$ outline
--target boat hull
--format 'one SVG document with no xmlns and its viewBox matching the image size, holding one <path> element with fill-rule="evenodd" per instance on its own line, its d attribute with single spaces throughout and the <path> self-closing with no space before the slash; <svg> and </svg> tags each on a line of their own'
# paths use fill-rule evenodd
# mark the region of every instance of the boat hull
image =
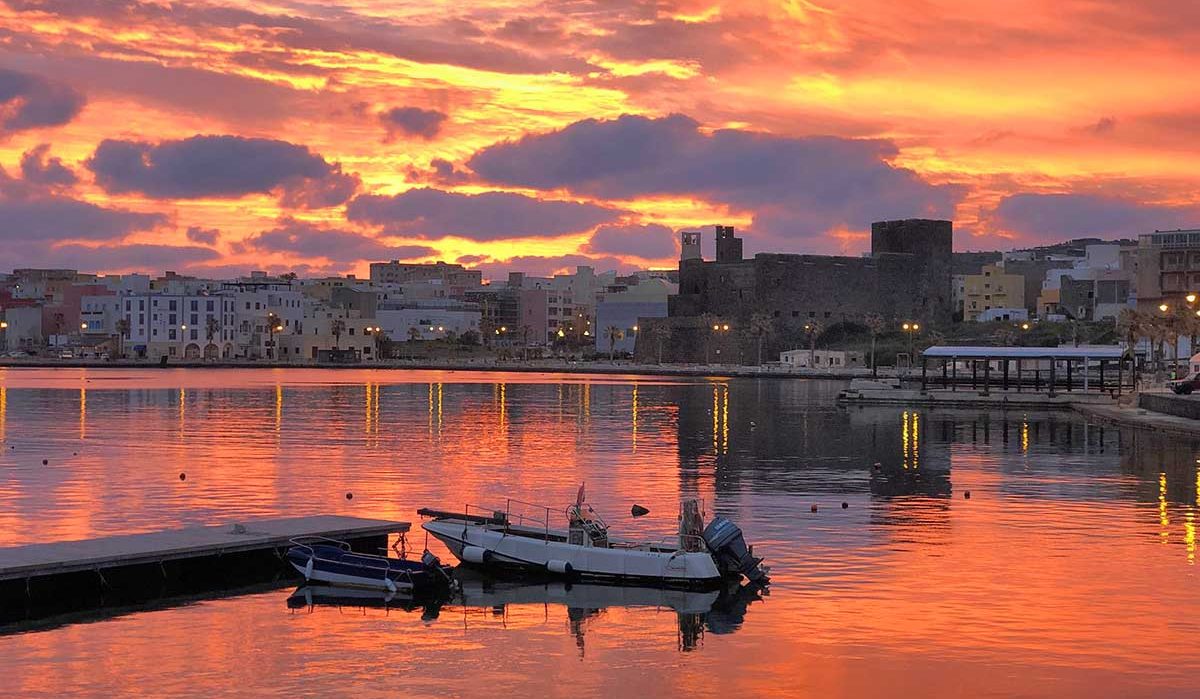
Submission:
<svg viewBox="0 0 1200 699">
<path fill-rule="evenodd" d="M 435 586 L 446 578 L 441 571 L 427 569 L 415 562 L 362 556 L 328 547 L 305 547 L 291 548 L 287 554 L 288 563 L 308 582 L 384 591 L 395 593 L 410 593 Z"/>
<path fill-rule="evenodd" d="M 425 522 L 422 527 L 445 545 L 463 563 L 494 569 L 537 573 L 577 580 L 692 588 L 715 587 L 722 583 L 724 577 L 709 552 L 689 552 L 619 546 L 605 548 L 567 544 L 565 535 L 553 532 L 541 538 L 515 535 L 498 526 L 444 519 Z"/>
</svg>

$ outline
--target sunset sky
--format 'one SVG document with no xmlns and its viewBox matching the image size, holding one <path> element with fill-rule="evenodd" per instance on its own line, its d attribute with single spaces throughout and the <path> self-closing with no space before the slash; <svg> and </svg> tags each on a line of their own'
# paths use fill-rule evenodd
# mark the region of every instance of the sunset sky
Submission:
<svg viewBox="0 0 1200 699">
<path fill-rule="evenodd" d="M 365 273 L 371 260 L 458 261 L 497 274 L 511 268 L 543 275 L 584 263 L 619 270 L 671 265 L 677 257 L 676 229 L 735 224 L 748 250 L 860 254 L 872 220 L 913 217 L 954 218 L 957 250 L 1003 249 L 1082 236 L 1129 237 L 1156 229 L 1200 227 L 1200 4 L 1147 0 L 1004 0 L 709 1 L 587 0 L 155 2 L 132 0 L 0 0 L 0 268 L 53 265 L 108 272 L 172 270 L 227 277 L 257 269 L 304 274 Z"/>
</svg>

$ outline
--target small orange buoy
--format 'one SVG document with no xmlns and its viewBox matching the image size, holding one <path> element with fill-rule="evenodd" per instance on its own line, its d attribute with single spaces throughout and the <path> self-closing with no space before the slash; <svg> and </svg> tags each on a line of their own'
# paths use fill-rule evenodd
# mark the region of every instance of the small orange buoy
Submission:
<svg viewBox="0 0 1200 699">
<path fill-rule="evenodd" d="M 846 502 L 842 502 L 841 507 L 842 505 L 842 509 L 848 509 L 848 503 Z"/>
<path fill-rule="evenodd" d="M 179 475 L 179 480 L 182 481 L 186 480 L 186 473 L 182 472 Z"/>
<path fill-rule="evenodd" d="M 47 459 L 43 459 L 42 462 L 43 465 L 48 465 L 48 461 Z"/>
<path fill-rule="evenodd" d="M 818 511 L 818 507 L 816 504 L 812 504 L 810 510 L 811 512 L 815 513 Z"/>
<path fill-rule="evenodd" d="M 352 500 L 353 498 L 353 493 L 351 492 L 347 492 L 345 496 L 347 500 Z"/>
<path fill-rule="evenodd" d="M 964 499 L 970 499 L 971 497 L 971 493 L 969 490 L 964 492 Z"/>
</svg>

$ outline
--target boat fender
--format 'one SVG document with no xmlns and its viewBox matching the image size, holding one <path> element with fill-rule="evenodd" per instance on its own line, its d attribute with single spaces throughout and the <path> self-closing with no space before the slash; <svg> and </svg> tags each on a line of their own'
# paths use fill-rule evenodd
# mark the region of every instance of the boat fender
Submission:
<svg viewBox="0 0 1200 699">
<path fill-rule="evenodd" d="M 384 580 L 387 591 L 391 594 L 397 593 L 397 587 L 391 578 L 388 577 L 385 572 Z"/>
<path fill-rule="evenodd" d="M 562 575 L 570 575 L 573 571 L 573 567 L 570 562 L 556 559 L 550 559 L 546 565 L 549 572 Z"/>
<path fill-rule="evenodd" d="M 464 562 L 479 564 L 489 562 L 492 557 L 492 552 L 481 547 L 468 545 L 463 547 L 461 558 Z"/>
<path fill-rule="evenodd" d="M 304 571 L 304 576 L 306 581 L 310 580 L 313 572 L 314 564 L 314 558 L 311 554 L 306 563 Z"/>
</svg>

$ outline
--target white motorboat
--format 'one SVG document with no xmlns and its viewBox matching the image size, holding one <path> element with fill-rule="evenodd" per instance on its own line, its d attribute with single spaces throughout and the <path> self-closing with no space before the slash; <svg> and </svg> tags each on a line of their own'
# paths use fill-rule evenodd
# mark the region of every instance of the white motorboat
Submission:
<svg viewBox="0 0 1200 699">
<path fill-rule="evenodd" d="M 509 499 L 504 510 L 486 509 L 468 505 L 462 513 L 424 508 L 417 513 L 426 519 L 421 527 L 441 541 L 462 563 L 500 569 L 504 568 L 562 576 L 569 579 L 689 587 L 718 586 L 723 580 L 743 576 L 755 583 L 767 582 L 767 570 L 746 545 L 741 530 L 727 518 L 715 517 L 705 528 L 699 500 L 685 500 L 681 506 L 678 539 L 656 543 L 635 542 L 611 537 L 606 522 L 584 501 L 582 486 L 576 501 L 565 509 L 566 530 L 551 527 L 551 508 Z"/>
</svg>

